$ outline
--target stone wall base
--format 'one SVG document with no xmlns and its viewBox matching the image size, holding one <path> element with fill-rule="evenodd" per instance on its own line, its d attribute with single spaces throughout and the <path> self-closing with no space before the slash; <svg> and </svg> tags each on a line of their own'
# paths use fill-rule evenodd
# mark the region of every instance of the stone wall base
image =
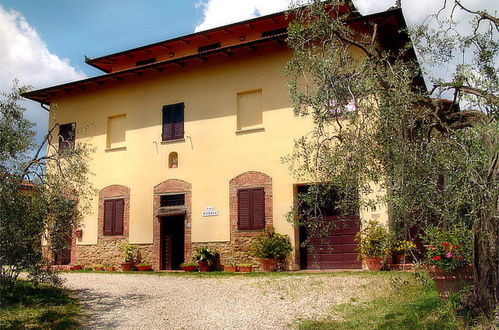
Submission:
<svg viewBox="0 0 499 330">
<path fill-rule="evenodd" d="M 123 262 L 123 253 L 120 247 L 122 243 L 127 242 L 127 239 L 109 239 L 111 240 L 101 239 L 98 244 L 92 245 L 76 245 L 76 251 L 73 263 L 87 267 L 90 267 L 95 264 L 101 264 L 103 265 L 110 264 L 118 266 Z M 153 244 L 132 244 L 138 248 L 137 255 L 137 263 L 152 263 L 153 259 L 152 250 Z"/>
</svg>

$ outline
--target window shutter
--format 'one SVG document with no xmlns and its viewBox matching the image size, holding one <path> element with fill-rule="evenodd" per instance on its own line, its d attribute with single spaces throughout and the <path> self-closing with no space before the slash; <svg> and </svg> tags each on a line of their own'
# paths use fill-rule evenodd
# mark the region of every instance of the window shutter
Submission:
<svg viewBox="0 0 499 330">
<path fill-rule="evenodd" d="M 251 189 L 252 199 L 252 218 L 251 229 L 265 229 L 265 203 L 264 188 Z"/>
<path fill-rule="evenodd" d="M 174 113 L 174 136 L 173 138 L 177 139 L 185 137 L 184 136 L 184 103 L 180 103 L 176 105 Z"/>
<path fill-rule="evenodd" d="M 251 190 L 239 190 L 238 193 L 238 230 L 247 230 L 251 229 Z"/>
<path fill-rule="evenodd" d="M 163 124 L 162 137 L 162 141 L 166 141 L 167 140 L 172 139 L 173 133 L 173 112 L 171 111 L 171 107 L 167 106 L 163 106 Z"/>
<path fill-rule="evenodd" d="M 61 124 L 59 127 L 59 150 L 70 150 L 74 149 L 75 142 L 76 124 L 77 123 L 69 123 L 67 124 Z"/>
<path fill-rule="evenodd" d="M 123 233 L 124 217 L 124 199 L 118 199 L 116 200 L 115 201 L 115 209 L 113 234 L 118 235 L 122 235 Z"/>
<path fill-rule="evenodd" d="M 104 227 L 103 229 L 104 235 L 112 235 L 113 233 L 113 211 L 114 201 L 112 200 L 108 200 L 104 201 Z"/>
</svg>

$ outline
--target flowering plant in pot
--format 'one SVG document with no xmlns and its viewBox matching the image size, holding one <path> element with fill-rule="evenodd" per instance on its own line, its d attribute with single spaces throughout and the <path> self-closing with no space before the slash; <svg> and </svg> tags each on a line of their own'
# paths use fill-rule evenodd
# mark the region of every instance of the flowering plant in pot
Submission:
<svg viewBox="0 0 499 330">
<path fill-rule="evenodd" d="M 378 221 L 371 220 L 362 230 L 357 233 L 355 239 L 359 244 L 357 251 L 359 253 L 358 258 L 360 259 L 364 258 L 366 262 L 368 269 L 372 271 L 378 271 L 382 269 L 384 259 L 385 261 L 387 255 L 390 250 L 390 236 L 386 229 Z"/>
<path fill-rule="evenodd" d="M 441 298 L 447 298 L 452 294 L 457 292 L 472 282 L 473 276 L 473 272 L 471 264 L 472 260 L 472 249 L 473 239 L 472 230 L 461 226 L 455 226 L 447 230 L 443 230 L 438 227 L 431 227 L 427 228 L 422 236 L 423 241 L 427 249 L 424 262 L 428 265 L 428 270 L 435 283 L 436 288 Z"/>
<path fill-rule="evenodd" d="M 121 263 L 121 267 L 123 271 L 128 271 L 132 270 L 135 264 L 135 253 L 137 249 L 136 247 L 125 242 L 121 245 L 121 249 L 123 252 L 123 263 Z"/>
<path fill-rule="evenodd" d="M 196 271 L 198 267 L 198 263 L 196 262 L 185 262 L 180 265 L 180 267 L 186 272 L 191 272 Z"/>
<path fill-rule="evenodd" d="M 275 271 L 277 267 L 277 260 L 284 260 L 292 250 L 289 236 L 276 233 L 272 230 L 266 230 L 262 236 L 258 236 L 253 242 L 251 246 L 250 251 L 255 257 L 260 258 L 261 266 L 264 271 L 271 272 Z"/>
<path fill-rule="evenodd" d="M 195 250 L 194 258 L 198 263 L 200 273 L 201 272 L 206 272 L 210 270 L 210 267 L 215 259 L 217 255 L 217 253 L 208 246 L 204 246 L 200 247 Z"/>
<path fill-rule="evenodd" d="M 147 263 L 138 263 L 140 264 L 136 264 L 135 267 L 138 271 L 151 271 L 152 269 L 152 265 Z"/>
<path fill-rule="evenodd" d="M 104 270 L 104 266 L 101 264 L 94 264 L 93 266 L 92 264 L 92 269 L 95 271 L 102 271 Z"/>
<path fill-rule="evenodd" d="M 412 250 L 416 248 L 416 246 L 413 242 L 405 240 L 397 240 L 399 241 L 395 241 L 392 250 L 394 253 L 396 264 L 404 264 L 405 262 L 406 257 Z"/>
<path fill-rule="evenodd" d="M 115 271 L 115 266 L 111 264 L 107 264 L 104 266 L 104 270 L 107 271 Z"/>
</svg>

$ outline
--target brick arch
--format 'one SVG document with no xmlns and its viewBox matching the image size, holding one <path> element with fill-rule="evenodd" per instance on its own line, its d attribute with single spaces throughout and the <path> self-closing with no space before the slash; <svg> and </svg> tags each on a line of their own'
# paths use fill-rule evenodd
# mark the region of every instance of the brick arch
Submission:
<svg viewBox="0 0 499 330">
<path fill-rule="evenodd" d="M 185 193 L 185 209 L 184 232 L 184 259 L 187 260 L 190 256 L 192 247 L 191 234 L 192 210 L 192 185 L 184 180 L 176 179 L 168 179 L 154 186 L 153 191 L 153 254 L 152 261 L 154 269 L 159 270 L 160 268 L 160 239 L 161 229 L 160 225 L 161 217 L 156 215 L 160 207 L 160 197 L 162 194 L 173 193 Z"/>
<path fill-rule="evenodd" d="M 129 237 L 129 225 L 130 203 L 130 188 L 123 185 L 114 184 L 102 188 L 99 192 L 98 221 L 98 239 L 121 239 Z M 124 222 L 123 235 L 112 235 L 114 236 L 103 235 L 104 217 L 104 201 L 107 199 L 113 199 L 116 198 L 124 198 Z"/>
<path fill-rule="evenodd" d="M 247 171 L 235 177 L 229 181 L 229 191 L 230 213 L 231 238 L 238 237 L 252 237 L 260 235 L 260 231 L 242 231 L 238 230 L 237 225 L 238 206 L 237 203 L 237 190 L 245 188 L 253 188 L 262 187 L 264 188 L 265 202 L 265 224 L 266 228 L 273 228 L 273 210 L 272 179 L 270 176 L 264 173 L 256 171 Z"/>
</svg>

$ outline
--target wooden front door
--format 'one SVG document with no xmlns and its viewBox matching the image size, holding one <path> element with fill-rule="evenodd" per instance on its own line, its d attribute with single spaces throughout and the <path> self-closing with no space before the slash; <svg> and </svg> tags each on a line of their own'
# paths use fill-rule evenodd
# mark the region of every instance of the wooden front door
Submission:
<svg viewBox="0 0 499 330">
<path fill-rule="evenodd" d="M 180 269 L 180 265 L 184 260 L 184 222 L 185 216 L 181 215 L 179 216 L 169 216 L 161 218 L 161 226 L 160 230 L 161 234 L 160 239 L 160 264 L 162 270 L 173 270 Z"/>
</svg>

